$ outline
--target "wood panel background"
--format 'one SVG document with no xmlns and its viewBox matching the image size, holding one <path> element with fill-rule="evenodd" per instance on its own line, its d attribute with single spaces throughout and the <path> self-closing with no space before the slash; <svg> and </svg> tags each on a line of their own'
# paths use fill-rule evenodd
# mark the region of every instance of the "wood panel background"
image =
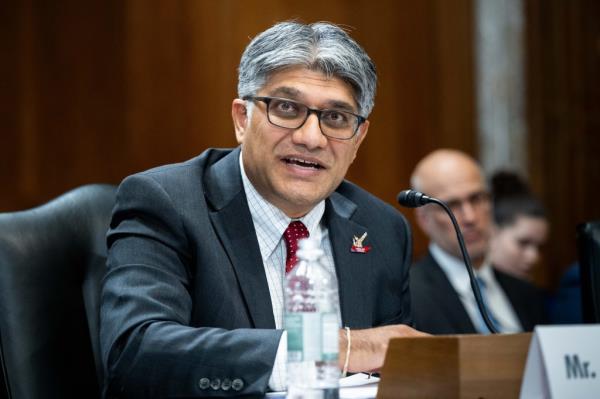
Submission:
<svg viewBox="0 0 600 399">
<path fill-rule="evenodd" d="M 598 200 L 600 192 L 600 3 L 595 0 L 531 0 L 526 3 L 526 13 L 528 22 L 527 37 L 527 65 L 529 124 L 529 167 L 532 184 L 541 195 L 548 210 L 551 223 L 549 242 L 545 249 L 545 258 L 550 273 L 538 277 L 547 286 L 554 286 L 563 269 L 576 260 L 575 225 L 586 221 L 600 219 L 600 206 Z"/>
<path fill-rule="evenodd" d="M 60 1 L 8 0 L 0 4 L 0 188 L 0 211 L 22 209 L 40 204 L 75 186 L 92 182 L 117 183 L 128 174 L 161 164 L 180 161 L 196 155 L 207 147 L 235 146 L 229 104 L 236 95 L 236 75 L 239 58 L 250 38 L 279 20 L 296 18 L 306 22 L 325 20 L 347 25 L 378 65 L 379 87 L 369 135 L 348 177 L 392 204 L 398 191 L 408 186 L 408 177 L 417 160 L 436 147 L 455 147 L 477 156 L 475 121 L 473 34 L 473 0 L 379 0 L 343 0 L 288 2 L 279 0 L 163 1 L 129 0 Z M 531 86 L 532 136 L 530 144 L 532 179 L 549 203 L 553 220 L 552 270 L 558 270 L 573 253 L 572 245 L 562 238 L 579 217 L 592 217 L 597 208 L 591 199 L 597 190 L 597 158 L 598 109 L 598 79 L 590 68 L 597 67 L 598 33 L 583 7 L 599 8 L 590 0 L 574 0 L 569 7 L 559 0 L 553 1 L 550 12 L 541 0 L 528 2 L 529 18 L 534 22 L 527 38 L 533 55 L 528 67 L 534 82 Z M 565 67 L 574 67 L 569 76 L 587 96 L 584 104 L 569 88 L 555 85 Z M 558 106 L 566 97 L 573 99 L 560 113 L 563 122 L 552 140 L 546 139 Z M 559 19 L 563 8 L 578 9 L 567 28 L 560 26 Z M 421 254 L 426 244 L 423 235 L 415 228 L 415 253 Z M 577 196 L 577 211 L 565 212 L 571 192 Z M 578 35 L 565 39 L 560 35 L 568 28 Z M 571 52 L 588 50 L 595 49 L 595 57 Z M 565 162 L 575 162 L 575 166 L 559 167 Z M 572 60 L 554 61 L 568 54 Z M 584 125 L 570 124 L 573 117 Z M 586 38 L 586 44 L 577 44 L 579 38 Z M 586 86 L 595 82 L 595 92 Z M 596 116 L 581 116 L 595 110 Z M 413 223 L 412 211 L 406 212 Z"/>
</svg>

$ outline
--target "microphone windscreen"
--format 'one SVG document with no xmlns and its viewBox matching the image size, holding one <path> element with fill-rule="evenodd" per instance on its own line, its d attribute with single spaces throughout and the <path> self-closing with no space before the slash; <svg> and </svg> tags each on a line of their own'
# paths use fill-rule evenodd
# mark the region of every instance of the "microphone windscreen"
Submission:
<svg viewBox="0 0 600 399">
<path fill-rule="evenodd" d="M 422 203 L 421 199 L 423 195 L 422 193 L 412 190 L 403 190 L 397 195 L 397 200 L 399 204 L 405 207 L 413 208 L 420 207 L 426 203 Z"/>
</svg>

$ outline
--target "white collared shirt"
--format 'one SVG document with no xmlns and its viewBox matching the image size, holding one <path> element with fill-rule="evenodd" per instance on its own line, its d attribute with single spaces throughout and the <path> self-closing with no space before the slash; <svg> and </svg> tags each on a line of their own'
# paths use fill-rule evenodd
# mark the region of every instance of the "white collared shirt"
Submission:
<svg viewBox="0 0 600 399">
<path fill-rule="evenodd" d="M 429 247 L 429 251 L 435 260 L 445 273 L 452 286 L 457 293 L 465 309 L 471 320 L 476 327 L 481 324 L 481 317 L 471 286 L 469 276 L 462 259 L 459 259 L 447 253 L 435 244 L 431 243 Z M 500 332 L 505 333 L 511 333 L 522 332 L 523 328 L 508 298 L 496 279 L 490 262 L 486 260 L 482 266 L 474 273 L 485 282 L 485 287 L 486 302 L 490 312 L 493 314 L 499 325 Z"/>
<path fill-rule="evenodd" d="M 325 200 L 320 201 L 311 211 L 301 218 L 297 219 L 291 219 L 280 210 L 262 197 L 251 183 L 245 172 L 241 152 L 239 160 L 243 185 L 256 234 L 268 284 L 276 329 L 283 329 L 285 267 L 286 261 L 286 248 L 283 238 L 283 234 L 292 220 L 301 220 L 307 228 L 310 236 L 318 239 L 324 252 L 323 265 L 333 276 L 337 285 L 337 279 L 332 249 L 327 228 L 321 222 L 325 209 Z M 285 368 L 287 359 L 287 335 L 285 331 L 279 344 L 272 375 L 269 380 L 269 387 L 273 390 L 278 391 L 285 390 L 286 386 Z M 338 319 L 341 319 L 338 308 Z"/>
</svg>

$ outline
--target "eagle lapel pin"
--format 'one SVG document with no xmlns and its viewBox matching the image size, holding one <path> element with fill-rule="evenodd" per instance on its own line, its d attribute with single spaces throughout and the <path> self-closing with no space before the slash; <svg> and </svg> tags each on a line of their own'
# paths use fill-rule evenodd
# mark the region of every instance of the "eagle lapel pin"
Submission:
<svg viewBox="0 0 600 399">
<path fill-rule="evenodd" d="M 360 238 L 356 236 L 353 236 L 353 243 L 351 247 L 351 252 L 360 253 L 366 253 L 370 251 L 372 246 L 368 245 L 363 245 L 363 243 L 367 236 L 367 232 L 365 232 Z"/>
</svg>

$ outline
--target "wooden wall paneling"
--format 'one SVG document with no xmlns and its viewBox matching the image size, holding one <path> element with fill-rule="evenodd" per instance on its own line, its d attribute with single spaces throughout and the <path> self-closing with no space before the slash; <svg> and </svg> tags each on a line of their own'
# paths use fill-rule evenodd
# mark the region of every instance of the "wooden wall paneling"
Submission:
<svg viewBox="0 0 600 399">
<path fill-rule="evenodd" d="M 40 141 L 40 187 L 54 196 L 72 187 L 91 182 L 115 182 L 121 168 L 126 149 L 122 147 L 123 127 L 123 79 L 122 14 L 119 1 L 111 1 L 83 3 L 74 0 L 58 3 L 37 2 L 35 7 L 38 18 L 36 24 L 39 28 L 35 50 L 39 57 L 36 73 L 39 84 L 38 136 Z"/>
<path fill-rule="evenodd" d="M 528 63 L 527 68 L 529 121 L 530 125 L 529 134 L 529 156 L 531 168 L 530 177 L 533 188 L 542 194 L 542 199 L 547 207 L 552 228 L 549 238 L 550 242 L 556 240 L 558 224 L 553 211 L 552 199 L 548 198 L 546 182 L 543 172 L 545 161 L 544 157 L 548 150 L 552 150 L 552 153 L 557 154 L 548 144 L 544 145 L 546 140 L 552 143 L 556 142 L 558 134 L 555 130 L 557 125 L 551 130 L 545 127 L 544 103 L 550 98 L 549 93 L 545 93 L 544 82 L 547 77 L 542 74 L 542 65 L 551 65 L 551 63 L 542 61 L 549 51 L 544 52 L 544 46 L 551 42 L 550 38 L 542 34 L 544 24 L 548 24 L 549 16 L 541 15 L 539 5 L 534 1 L 528 2 L 527 15 L 528 21 L 526 25 L 528 33 Z M 548 255 L 551 250 L 546 246 L 544 260 L 546 268 L 536 276 L 537 281 L 544 285 L 548 286 L 548 278 L 552 273 L 551 269 L 556 267 L 549 262 L 552 257 Z M 558 175 L 555 184 L 561 180 Z M 557 156 L 555 162 L 560 162 Z M 544 135 L 540 134 L 544 130 Z"/>
<path fill-rule="evenodd" d="M 583 221 L 600 218 L 600 212 L 596 202 L 600 187 L 600 166 L 598 155 L 600 148 L 600 92 L 597 72 L 600 65 L 600 30 L 597 22 L 600 16 L 600 6 L 595 1 L 581 0 L 569 1 L 527 1 L 528 31 L 527 35 L 528 53 L 528 100 L 530 127 L 530 172 L 532 183 L 547 207 L 551 228 L 549 243 L 544 252 L 546 268 L 542 269 L 537 277 L 542 284 L 550 289 L 555 287 L 563 270 L 576 259 L 575 226 Z"/>
<path fill-rule="evenodd" d="M 37 191 L 37 176 L 35 172 L 38 159 L 35 149 L 36 138 L 35 133 L 36 122 L 35 117 L 35 79 L 27 79 L 32 73 L 34 60 L 33 41 L 34 31 L 30 16 L 32 8 L 30 2 L 8 1 L 0 5 L 0 15 L 3 32 L 0 36 L 2 53 L 0 72 L 2 87 L 0 95 L 0 104 L 2 111 L 2 127 L 0 133 L 0 183 L 3 190 L 0 196 L 0 210 L 9 210 L 31 205 L 31 199 Z"/>
<path fill-rule="evenodd" d="M 375 108 L 372 115 L 369 136 L 361 149 L 362 153 L 351 170 L 351 178 L 369 185 L 373 192 L 391 203 L 395 203 L 395 194 L 408 183 L 408 176 L 412 167 L 413 156 L 420 144 L 432 140 L 432 132 L 436 131 L 438 119 L 430 117 L 437 111 L 435 95 L 437 81 L 434 76 L 436 63 L 432 59 L 435 55 L 434 28 L 430 19 L 432 8 L 431 2 L 417 2 L 410 5 L 380 5 L 376 11 L 367 15 L 365 31 L 356 33 L 364 36 L 364 45 L 371 55 L 378 68 L 379 84 Z"/>
<path fill-rule="evenodd" d="M 125 36 L 126 48 L 126 99 L 127 103 L 126 124 L 126 135 L 129 142 L 130 166 L 140 170 L 161 164 L 184 160 L 193 154 L 196 140 L 186 141 L 189 132 L 196 132 L 200 138 L 202 133 L 195 131 L 199 128 L 190 112 L 193 105 L 202 109 L 205 102 L 203 98 L 197 101 L 199 95 L 197 83 L 188 73 L 189 68 L 198 67 L 198 76 L 210 76 L 204 65 L 211 66 L 209 62 L 199 65 L 189 51 L 189 45 L 195 39 L 188 37 L 188 26 L 184 23 L 187 10 L 185 2 L 157 2 L 150 8 L 145 1 L 129 1 L 126 8 Z"/>
<path fill-rule="evenodd" d="M 111 151 L 115 151 L 114 143 L 120 136 L 118 129 L 118 112 L 122 107 L 119 103 L 118 83 L 111 74 L 119 78 L 118 67 L 119 54 L 115 55 L 113 46 L 119 25 L 110 2 L 83 4 L 74 1 L 55 4 L 25 0 L 16 4 L 10 17 L 17 23 L 2 25 L 2 31 L 15 39 L 16 47 L 6 62 L 17 67 L 6 78 L 13 81 L 13 102 L 15 123 L 7 135 L 14 138 L 9 148 L 3 148 L 3 154 L 13 154 L 13 161 L 9 168 L 11 182 L 3 187 L 10 187 L 15 199 L 3 210 L 27 208 L 48 200 L 74 186 L 93 181 L 106 181 L 112 168 Z"/>
<path fill-rule="evenodd" d="M 477 158 L 479 153 L 475 124 L 476 120 L 475 79 L 475 52 L 474 33 L 475 25 L 473 0 L 457 0 L 452 2 L 444 1 L 436 2 L 436 14 L 437 39 L 439 50 L 439 61 L 437 73 L 440 78 L 440 88 L 438 100 L 440 104 L 439 116 L 440 120 L 440 141 L 437 146 L 456 148 L 466 152 Z"/>
</svg>

